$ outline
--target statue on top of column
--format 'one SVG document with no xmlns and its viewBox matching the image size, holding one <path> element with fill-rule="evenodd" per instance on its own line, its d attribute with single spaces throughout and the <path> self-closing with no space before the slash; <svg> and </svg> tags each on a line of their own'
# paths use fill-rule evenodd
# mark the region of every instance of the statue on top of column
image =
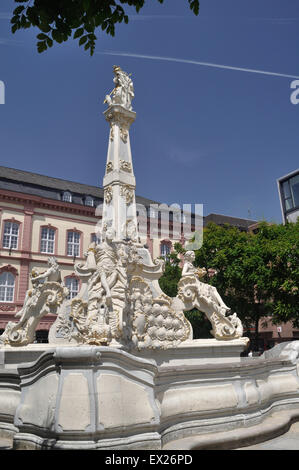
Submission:
<svg viewBox="0 0 299 470">
<path fill-rule="evenodd" d="M 115 84 L 115 87 L 110 94 L 105 97 L 104 103 L 106 103 L 110 106 L 116 104 L 120 105 L 127 109 L 127 110 L 132 111 L 132 106 L 131 102 L 134 97 L 134 90 L 133 83 L 130 77 L 132 75 L 125 72 L 118 66 L 114 66 L 113 69 L 115 76 L 113 80 Z"/>
</svg>

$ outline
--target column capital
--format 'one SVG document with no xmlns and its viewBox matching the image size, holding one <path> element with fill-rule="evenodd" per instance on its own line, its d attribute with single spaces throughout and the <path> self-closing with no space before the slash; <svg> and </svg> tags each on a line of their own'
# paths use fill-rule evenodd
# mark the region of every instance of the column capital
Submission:
<svg viewBox="0 0 299 470">
<path fill-rule="evenodd" d="M 122 106 L 117 104 L 114 104 L 109 106 L 107 110 L 105 110 L 103 114 L 104 114 L 105 118 L 110 124 L 111 125 L 117 125 L 121 127 L 124 126 L 128 129 L 135 120 L 136 118 L 136 113 L 127 109 Z"/>
</svg>

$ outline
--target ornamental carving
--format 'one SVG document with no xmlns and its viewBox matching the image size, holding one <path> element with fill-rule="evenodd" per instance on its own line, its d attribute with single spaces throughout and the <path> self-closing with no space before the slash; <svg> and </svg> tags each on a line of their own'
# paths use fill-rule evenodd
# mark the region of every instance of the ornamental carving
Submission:
<svg viewBox="0 0 299 470">
<path fill-rule="evenodd" d="M 114 130 L 113 125 L 110 121 L 110 141 L 113 141 L 114 139 Z"/>
<path fill-rule="evenodd" d="M 172 299 L 163 293 L 154 299 L 148 283 L 142 277 L 136 276 L 131 279 L 130 288 L 131 312 L 133 312 L 131 320 L 132 340 L 134 347 L 140 350 L 145 348 L 150 349 L 166 349 L 176 347 L 182 342 L 187 340 L 193 332 L 190 324 L 185 317 L 183 313 L 172 308 Z"/>
<path fill-rule="evenodd" d="M 128 220 L 123 224 L 122 229 L 122 234 L 123 238 L 132 240 L 133 242 L 137 242 L 138 240 L 138 232 L 136 224 L 133 220 Z"/>
<path fill-rule="evenodd" d="M 49 267 L 44 273 L 39 273 L 35 270 L 32 270 L 31 275 L 32 289 L 27 290 L 23 307 L 15 316 L 19 318 L 19 323 L 8 322 L 5 330 L 0 339 L 0 343 L 18 346 L 22 346 L 32 343 L 34 339 L 35 330 L 42 317 L 47 314 L 57 314 L 58 309 L 69 293 L 68 289 L 62 284 L 60 270 L 55 257 L 50 257 L 48 260 Z"/>
<path fill-rule="evenodd" d="M 125 198 L 126 204 L 129 204 L 133 202 L 134 200 L 134 187 L 133 187 L 129 185 L 124 185 L 122 186 L 121 187 L 120 194 Z"/>
<path fill-rule="evenodd" d="M 7 312 L 10 311 L 14 311 L 16 307 L 14 306 L 16 305 L 4 304 L 0 304 L 0 310 L 3 311 Z"/>
<path fill-rule="evenodd" d="M 128 129 L 123 127 L 118 128 L 120 129 L 120 136 L 123 142 L 126 143 L 127 143 L 128 135 Z"/>
<path fill-rule="evenodd" d="M 106 168 L 106 172 L 108 173 L 112 171 L 113 171 L 113 161 L 112 163 L 111 161 L 107 163 Z"/>
<path fill-rule="evenodd" d="M 133 273 L 138 268 L 139 258 L 135 246 L 131 243 L 114 243 L 115 233 L 114 228 L 108 228 L 105 234 L 105 238 L 94 250 L 89 252 L 85 268 L 80 265 L 80 278 L 86 272 L 88 276 L 84 296 L 79 295 L 71 300 L 71 310 L 70 314 L 74 327 L 71 338 L 79 343 L 101 345 L 109 345 L 113 339 L 117 340 L 130 333 L 124 332 L 125 318 L 128 313 L 128 283 Z"/>
<path fill-rule="evenodd" d="M 120 169 L 127 172 L 131 172 L 132 170 L 132 166 L 130 162 L 124 160 L 120 160 Z"/>
<path fill-rule="evenodd" d="M 127 144 L 129 132 L 129 128 L 132 121 L 132 117 L 127 115 L 120 112 L 115 111 L 115 112 L 107 114 L 106 118 L 108 121 L 110 125 L 110 141 L 114 141 L 115 135 L 115 126 L 117 126 L 119 130 L 119 135 L 123 142 Z"/>
<path fill-rule="evenodd" d="M 236 313 L 231 314 L 231 309 L 224 303 L 216 288 L 200 280 L 206 273 L 206 269 L 199 269 L 193 266 L 193 262 L 195 259 L 195 255 L 193 251 L 187 251 L 185 254 L 185 260 L 182 272 L 182 276 L 178 284 L 178 293 L 177 297 L 184 303 L 184 311 L 188 311 L 195 308 L 204 313 L 212 324 L 211 334 L 217 339 L 221 340 L 241 338 L 243 334 L 243 329 L 242 324 Z"/>
<path fill-rule="evenodd" d="M 14 275 L 18 275 L 18 272 L 16 268 L 9 264 L 9 265 L 2 266 L 0 269 L 0 275 L 3 272 L 9 272 L 13 274 Z"/>
<path fill-rule="evenodd" d="M 113 193 L 112 186 L 108 186 L 108 187 L 104 189 L 104 200 L 106 204 L 108 204 L 112 201 L 113 195 Z"/>
</svg>

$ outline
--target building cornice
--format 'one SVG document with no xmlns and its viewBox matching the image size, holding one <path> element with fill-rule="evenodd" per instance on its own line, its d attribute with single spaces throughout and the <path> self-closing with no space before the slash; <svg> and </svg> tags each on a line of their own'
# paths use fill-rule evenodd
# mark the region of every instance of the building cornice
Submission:
<svg viewBox="0 0 299 470">
<path fill-rule="evenodd" d="M 95 207 L 86 206 L 62 201 L 58 201 L 43 197 L 7 190 L 0 189 L 0 201 L 17 203 L 26 206 L 26 211 L 29 203 L 31 206 L 45 209 L 54 210 L 61 212 L 66 212 L 72 214 L 83 215 L 89 217 L 95 217 Z"/>
</svg>

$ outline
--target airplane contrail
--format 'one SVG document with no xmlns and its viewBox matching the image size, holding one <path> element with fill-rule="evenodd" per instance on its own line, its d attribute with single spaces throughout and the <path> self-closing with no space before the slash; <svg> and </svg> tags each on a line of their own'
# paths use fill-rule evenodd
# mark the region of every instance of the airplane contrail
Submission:
<svg viewBox="0 0 299 470">
<path fill-rule="evenodd" d="M 146 55 L 142 54 L 137 54 L 125 52 L 119 52 L 106 51 L 102 52 L 97 52 L 97 54 L 112 55 L 119 56 L 136 58 L 153 60 L 157 60 L 173 62 L 189 64 L 211 67 L 236 71 L 251 73 L 288 78 L 299 79 L 299 76 L 279 73 L 260 70 L 244 68 L 212 63 L 205 62 L 187 59 L 159 56 Z"/>
</svg>

